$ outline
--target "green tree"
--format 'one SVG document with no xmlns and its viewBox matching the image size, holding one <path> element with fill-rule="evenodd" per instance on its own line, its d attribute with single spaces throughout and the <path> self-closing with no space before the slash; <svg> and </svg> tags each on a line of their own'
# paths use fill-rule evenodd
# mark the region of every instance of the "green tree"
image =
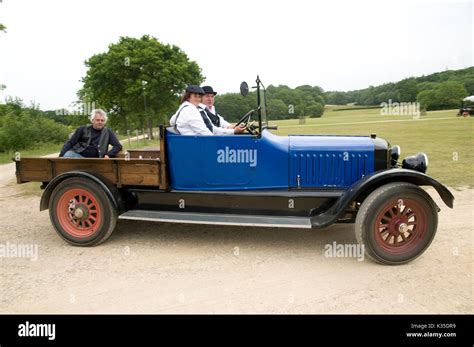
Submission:
<svg viewBox="0 0 474 347">
<path fill-rule="evenodd" d="M 431 110 L 435 108 L 435 94 L 434 90 L 424 90 L 417 94 L 417 103 L 418 101 L 420 103 L 420 107 L 425 110 Z"/>
<path fill-rule="evenodd" d="M 448 82 L 457 82 L 463 84 L 469 95 L 474 95 L 474 67 L 470 67 L 465 69 L 445 71 L 419 77 L 413 77 L 405 79 L 396 83 L 388 83 L 363 89 L 344 92 L 337 92 L 333 91 L 324 93 L 324 98 L 328 104 L 343 104 L 356 103 L 359 105 L 378 105 L 382 102 L 386 102 L 390 99 L 394 102 L 412 102 L 416 100 L 419 93 L 428 90 L 435 90 L 441 83 Z M 424 93 L 421 97 L 425 98 L 431 93 Z M 445 106 L 435 106 L 439 108 Z"/>
<path fill-rule="evenodd" d="M 463 84 L 457 82 L 451 81 L 448 81 L 437 84 L 435 88 L 431 90 L 425 90 L 419 93 L 417 97 L 417 101 L 420 102 L 421 107 L 427 110 L 447 109 L 451 108 L 455 108 L 459 106 L 463 98 L 468 95 L 468 94 Z"/>
<path fill-rule="evenodd" d="M 272 120 L 285 119 L 287 119 L 289 114 L 288 113 L 288 108 L 287 106 L 282 100 L 278 99 L 271 99 L 273 100 L 268 100 L 268 118 Z"/>
<path fill-rule="evenodd" d="M 397 83 L 396 88 L 398 91 L 398 95 L 399 101 L 404 102 L 412 102 L 416 101 L 416 99 L 418 92 L 418 88 L 416 80 L 414 78 L 410 78 L 401 81 Z"/>
<path fill-rule="evenodd" d="M 272 86 L 272 85 L 267 88 L 268 99 L 273 101 L 280 100 L 286 107 L 286 113 L 285 111 L 286 118 L 297 118 L 302 116 L 306 116 L 305 111 L 306 107 L 317 103 L 318 104 L 324 105 L 325 101 L 322 88 L 315 86 L 305 85 L 299 86 L 293 89 L 285 85 Z M 282 104 L 279 103 L 274 105 L 282 110 Z"/>
<path fill-rule="evenodd" d="M 231 122 L 235 122 L 239 120 L 242 116 L 252 109 L 256 109 L 257 102 L 256 93 L 251 91 L 246 97 L 242 97 L 239 93 L 229 93 L 216 96 L 215 103 L 216 108 L 218 113 L 224 117 L 227 121 Z"/>
<path fill-rule="evenodd" d="M 326 104 L 337 105 L 346 105 L 348 102 L 348 98 L 347 93 L 343 92 L 333 91 L 332 92 L 328 92 L 324 94 L 325 102 Z"/>
<path fill-rule="evenodd" d="M 435 94 L 438 104 L 438 109 L 446 109 L 458 107 L 462 99 L 468 95 L 468 94 L 463 84 L 456 82 L 452 81 L 448 81 L 440 84 L 435 90 Z"/>
<path fill-rule="evenodd" d="M 324 107 L 322 104 L 318 103 L 314 103 L 306 107 L 305 110 L 306 115 L 313 118 L 320 117 L 323 115 L 324 111 Z"/>
<path fill-rule="evenodd" d="M 467 78 L 464 82 L 464 86 L 466 90 L 469 95 L 474 95 L 474 78 L 473 78 L 469 80 Z"/>
<path fill-rule="evenodd" d="M 5 105 L 1 105 L 0 110 L 0 151 L 16 151 L 35 147 L 41 143 L 63 143 L 67 138 L 70 130 L 65 126 L 47 118 L 45 113 L 34 107 L 25 107 L 20 99 L 9 99 Z"/>
<path fill-rule="evenodd" d="M 94 102 L 99 106 L 111 111 L 111 120 L 120 128 L 129 129 L 129 118 L 136 127 L 148 127 L 150 139 L 152 136 L 153 122 L 168 122 L 168 117 L 178 106 L 179 96 L 184 90 L 187 84 L 200 84 L 204 78 L 197 63 L 189 60 L 188 56 L 177 46 L 160 43 L 156 38 L 145 35 L 139 39 L 128 37 L 121 37 L 118 43 L 111 44 L 107 52 L 94 55 L 85 62 L 88 70 L 83 80 L 84 86 L 78 93 L 79 98 L 84 102 Z"/>
</svg>

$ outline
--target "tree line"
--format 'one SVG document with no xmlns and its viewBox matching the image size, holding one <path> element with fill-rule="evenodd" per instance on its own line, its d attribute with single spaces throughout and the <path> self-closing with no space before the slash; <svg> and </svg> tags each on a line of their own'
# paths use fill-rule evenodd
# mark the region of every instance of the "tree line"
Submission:
<svg viewBox="0 0 474 347">
<path fill-rule="evenodd" d="M 61 144 L 68 138 L 71 128 L 66 125 L 51 119 L 46 112 L 39 110 L 37 106 L 33 105 L 27 107 L 18 99 L 9 99 L 5 104 L 0 104 L 0 152 L 13 152 L 36 147 L 44 143 L 54 143 Z"/>
<path fill-rule="evenodd" d="M 467 96 L 474 95 L 474 67 L 470 67 L 465 69 L 445 71 L 419 77 L 412 77 L 393 83 L 388 83 L 377 86 L 373 86 L 363 89 L 344 92 L 338 91 L 329 91 L 324 93 L 325 100 L 327 104 L 340 105 L 354 104 L 359 105 L 378 105 L 389 100 L 393 102 L 419 102 L 422 108 L 429 110 L 435 110 L 455 108 L 459 107 L 462 99 Z"/>
<path fill-rule="evenodd" d="M 275 86 L 271 85 L 266 89 L 267 109 L 268 118 L 273 120 L 299 118 L 300 117 L 321 117 L 324 111 L 324 101 L 322 88 L 315 86 L 303 85 L 293 89 L 285 85 L 281 85 Z M 216 96 L 215 100 L 217 111 L 227 119 L 232 122 L 236 121 L 251 109 L 255 109 L 257 104 L 257 97 L 256 92 L 251 92 L 248 96 L 243 97 L 238 93 L 228 93 Z"/>
</svg>

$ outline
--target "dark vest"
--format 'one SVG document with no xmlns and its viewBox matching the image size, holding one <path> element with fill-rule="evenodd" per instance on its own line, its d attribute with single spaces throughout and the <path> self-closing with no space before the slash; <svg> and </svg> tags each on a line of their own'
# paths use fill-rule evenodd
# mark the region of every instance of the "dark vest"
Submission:
<svg viewBox="0 0 474 347">
<path fill-rule="evenodd" d="M 89 124 L 84 127 L 81 139 L 76 145 L 74 145 L 72 149 L 77 153 L 81 153 L 89 146 L 91 141 L 91 136 L 92 126 L 93 125 Z M 109 142 L 109 131 L 105 126 L 101 132 L 98 148 L 99 158 L 103 158 L 107 153 Z"/>
<path fill-rule="evenodd" d="M 199 110 L 202 118 L 207 128 L 212 132 L 213 132 L 213 127 L 210 120 L 209 119 L 206 114 L 206 111 L 201 109 Z"/>
<path fill-rule="evenodd" d="M 217 114 L 213 114 L 211 111 L 206 108 L 204 110 L 207 115 L 211 121 L 214 126 L 220 127 L 220 118 Z"/>
</svg>

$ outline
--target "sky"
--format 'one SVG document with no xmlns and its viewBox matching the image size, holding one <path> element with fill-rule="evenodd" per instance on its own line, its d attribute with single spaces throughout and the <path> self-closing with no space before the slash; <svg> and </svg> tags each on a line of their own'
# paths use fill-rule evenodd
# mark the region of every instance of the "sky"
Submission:
<svg viewBox="0 0 474 347">
<path fill-rule="evenodd" d="M 117 42 L 120 36 L 139 37 L 145 34 L 153 36 L 162 42 L 176 45 L 201 67 L 206 80 L 219 93 L 238 92 L 241 81 L 254 82 L 258 73 L 265 85 L 287 85 L 293 88 L 303 84 L 317 85 L 326 90 L 352 90 L 445 70 L 466 68 L 473 65 L 474 49 L 474 1 L 382 0 L 377 1 L 241 0 L 220 1 L 208 0 L 204 2 L 184 0 L 173 1 L 119 0 L 0 0 L 0 22 L 7 27 L 7 33 L 0 33 L 0 84 L 6 85 L 6 89 L 0 92 L 0 103 L 8 96 L 19 97 L 27 104 L 34 102 L 43 110 L 69 108 L 82 84 L 81 79 L 86 73 L 84 61 L 93 55 L 107 51 L 108 45 Z"/>
</svg>

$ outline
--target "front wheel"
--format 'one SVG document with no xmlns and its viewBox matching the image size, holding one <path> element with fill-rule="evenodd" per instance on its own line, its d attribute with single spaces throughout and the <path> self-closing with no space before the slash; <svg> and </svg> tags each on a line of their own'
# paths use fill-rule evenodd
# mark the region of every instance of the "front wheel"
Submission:
<svg viewBox="0 0 474 347">
<path fill-rule="evenodd" d="M 75 246 L 90 246 L 97 245 L 103 242 L 110 236 L 114 229 L 117 221 L 117 211 L 110 199 L 101 187 L 96 183 L 88 179 L 79 177 L 75 177 L 66 179 L 58 184 L 52 193 L 49 204 L 50 219 L 55 229 L 59 236 L 69 243 Z"/>
<path fill-rule="evenodd" d="M 428 247 L 434 238 L 437 228 L 437 207 L 431 198 L 424 190 L 413 184 L 402 182 L 397 182 L 384 185 L 373 192 L 364 200 L 358 212 L 355 225 L 355 233 L 359 244 L 363 245 L 367 256 L 379 263 L 394 265 L 406 263 L 420 256 Z"/>
</svg>

